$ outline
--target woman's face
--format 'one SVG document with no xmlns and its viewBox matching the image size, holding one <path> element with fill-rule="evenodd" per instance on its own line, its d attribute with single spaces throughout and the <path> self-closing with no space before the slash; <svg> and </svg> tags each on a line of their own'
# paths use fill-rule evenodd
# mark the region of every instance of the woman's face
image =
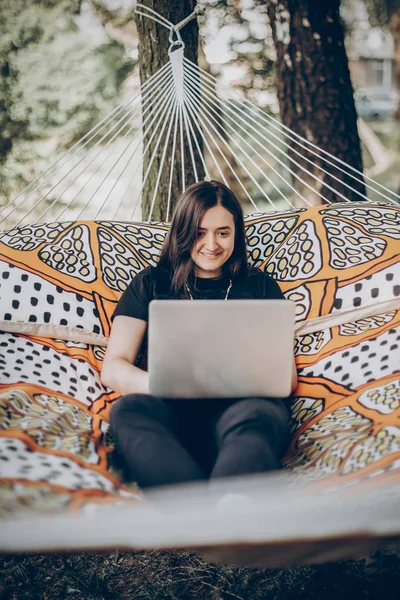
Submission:
<svg viewBox="0 0 400 600">
<path fill-rule="evenodd" d="M 221 205 L 216 205 L 208 210 L 204 215 L 201 221 L 196 241 L 191 252 L 191 256 L 196 266 L 196 277 L 212 278 L 221 276 L 223 266 L 233 253 L 235 238 L 235 227 L 233 215 Z"/>
</svg>

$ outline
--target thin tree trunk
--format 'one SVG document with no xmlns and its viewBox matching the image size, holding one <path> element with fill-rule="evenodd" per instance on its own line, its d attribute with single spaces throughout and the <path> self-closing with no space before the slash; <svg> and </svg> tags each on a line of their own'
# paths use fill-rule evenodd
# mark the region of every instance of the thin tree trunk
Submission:
<svg viewBox="0 0 400 600">
<path fill-rule="evenodd" d="M 357 118 L 347 57 L 344 45 L 344 34 L 339 12 L 340 0 L 267 0 L 267 8 L 277 54 L 277 84 L 281 118 L 283 124 L 322 149 L 362 171 L 362 159 L 357 128 Z M 335 169 L 296 145 L 289 149 L 289 155 L 305 168 L 321 179 L 323 184 L 291 162 L 291 168 L 305 183 L 294 177 L 294 186 L 312 204 L 323 203 L 317 191 L 331 202 L 343 201 L 337 191 L 350 200 L 362 200 L 361 196 L 322 172 L 321 166 L 341 180 L 365 194 L 364 185 L 356 182 L 338 169 Z M 313 160 L 316 164 L 312 165 L 293 153 L 293 148 L 301 152 L 305 158 Z M 331 191 L 324 184 L 331 186 L 336 191 Z M 310 190 L 306 184 L 312 187 L 315 191 Z"/>
<path fill-rule="evenodd" d="M 167 125 L 159 146 L 156 151 L 158 133 L 154 138 L 145 154 L 143 164 L 143 175 L 147 171 L 152 155 L 155 157 L 152 164 L 143 190 L 142 201 L 142 215 L 144 219 L 161 220 L 166 220 L 170 177 L 171 160 L 174 160 L 171 202 L 169 217 L 173 207 L 183 188 L 194 182 L 195 178 L 186 137 L 184 137 L 184 166 L 182 170 L 182 149 L 178 141 L 174 157 L 172 157 L 172 142 L 173 130 L 169 141 L 156 196 L 153 208 L 154 189 L 162 162 L 162 155 L 168 129 Z M 169 35 L 169 30 L 148 18 L 137 15 L 137 25 L 139 37 L 139 55 L 140 77 L 142 85 L 168 61 Z M 196 4 L 196 0 L 147 0 L 146 6 L 156 11 L 175 25 L 192 13 Z M 185 56 L 197 64 L 198 40 L 198 29 L 197 20 L 193 20 L 182 28 L 180 33 L 185 44 Z M 204 173 L 198 156 L 196 155 L 196 166 L 199 179 L 204 179 Z M 147 128 L 144 132 L 143 143 L 145 147 L 149 140 L 153 130 Z M 145 116 L 151 115 L 154 108 L 154 101 L 151 109 Z"/>
<path fill-rule="evenodd" d="M 395 75 L 395 83 L 398 93 L 400 93 L 400 8 L 393 12 L 390 18 L 390 31 L 393 38 L 394 44 Z M 399 103 L 397 109 L 395 113 L 395 118 L 400 121 L 400 98 Z"/>
</svg>

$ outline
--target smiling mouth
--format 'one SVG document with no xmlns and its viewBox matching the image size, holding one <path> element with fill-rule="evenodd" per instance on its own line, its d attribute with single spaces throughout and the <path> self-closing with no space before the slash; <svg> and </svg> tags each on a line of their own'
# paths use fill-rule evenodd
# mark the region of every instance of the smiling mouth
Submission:
<svg viewBox="0 0 400 600">
<path fill-rule="evenodd" d="M 221 252 L 210 254 L 202 252 L 200 253 L 207 258 L 215 258 L 221 255 L 223 253 Z"/>
</svg>

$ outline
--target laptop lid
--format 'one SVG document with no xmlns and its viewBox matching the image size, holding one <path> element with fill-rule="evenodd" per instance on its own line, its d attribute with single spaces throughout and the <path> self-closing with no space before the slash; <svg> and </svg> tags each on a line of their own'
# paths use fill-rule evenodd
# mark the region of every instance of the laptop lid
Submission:
<svg viewBox="0 0 400 600">
<path fill-rule="evenodd" d="M 222 300 L 154 300 L 149 305 L 149 381 L 150 393 L 155 396 L 169 398 L 287 397 L 291 391 L 295 310 L 294 302 L 284 300 L 234 300 L 226 302 Z"/>
</svg>

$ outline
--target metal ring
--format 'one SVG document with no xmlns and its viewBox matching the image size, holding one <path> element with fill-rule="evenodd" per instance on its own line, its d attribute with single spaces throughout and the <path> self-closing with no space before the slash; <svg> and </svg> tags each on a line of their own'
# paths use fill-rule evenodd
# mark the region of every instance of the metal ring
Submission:
<svg viewBox="0 0 400 600">
<path fill-rule="evenodd" d="M 185 47 L 185 46 L 184 42 L 175 42 L 169 46 L 168 51 L 168 57 L 169 55 L 170 57 L 174 50 L 173 50 L 175 46 L 181 46 L 183 50 Z"/>
<path fill-rule="evenodd" d="M 175 27 L 171 27 L 170 30 L 169 37 L 169 41 L 171 45 L 176 45 L 178 41 L 179 42 L 182 43 L 184 47 L 184 43 L 180 34 L 179 30 L 175 30 Z M 176 36 L 176 40 L 173 39 L 173 36 L 174 32 Z"/>
<path fill-rule="evenodd" d="M 174 47 L 179 46 L 184 50 L 185 46 L 185 44 L 182 39 L 180 32 L 172 27 L 169 34 L 169 39 L 170 45 L 168 49 L 168 55 L 170 56 L 173 51 Z M 177 39 L 173 40 L 173 34 L 175 33 Z"/>
</svg>

